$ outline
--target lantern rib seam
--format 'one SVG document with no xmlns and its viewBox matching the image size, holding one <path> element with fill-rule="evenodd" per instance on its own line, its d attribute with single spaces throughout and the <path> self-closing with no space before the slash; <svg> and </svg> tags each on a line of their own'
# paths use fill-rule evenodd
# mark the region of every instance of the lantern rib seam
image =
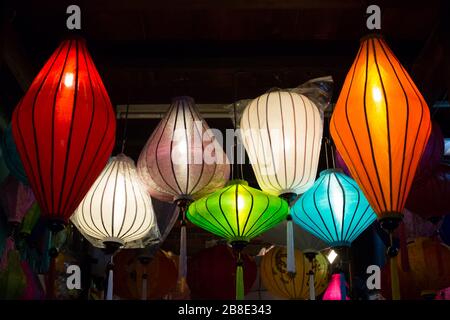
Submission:
<svg viewBox="0 0 450 320">
<path fill-rule="evenodd" d="M 364 87 L 363 100 L 364 111 L 365 123 L 365 127 L 368 135 L 370 148 L 371 151 L 372 163 L 374 167 L 380 192 L 384 207 L 381 211 L 385 211 L 387 208 L 386 200 L 384 194 L 375 158 L 373 144 L 369 125 L 367 113 L 367 101 L 366 103 L 367 95 L 367 88 L 369 57 L 369 48 L 367 44 L 366 52 L 365 75 Z"/>
<path fill-rule="evenodd" d="M 78 54 L 79 50 L 78 45 L 78 41 L 75 44 L 76 65 L 75 80 L 75 87 L 73 105 L 72 109 L 72 113 L 68 139 L 66 152 L 65 157 L 63 175 L 61 187 L 58 204 L 57 208 L 58 208 L 56 216 L 61 215 L 61 211 L 60 213 L 62 203 L 62 199 L 65 189 L 65 182 L 67 178 L 67 173 L 69 157 L 71 152 L 73 128 L 75 120 L 75 116 L 77 107 L 78 100 L 79 78 L 79 59 Z"/>
<path fill-rule="evenodd" d="M 391 140 L 390 125 L 389 108 L 388 99 L 386 93 L 386 91 L 380 71 L 378 63 L 377 58 L 376 48 L 374 39 L 371 39 L 372 47 L 373 51 L 374 61 L 377 71 L 385 99 L 386 113 L 386 121 L 388 150 L 389 162 L 389 181 L 390 191 L 389 189 L 390 197 L 390 208 L 394 208 L 393 203 L 393 189 L 392 182 L 393 178 L 392 173 L 392 151 Z M 402 168 L 403 166 L 403 160 L 402 162 Z M 404 153 L 403 158 L 404 160 Z M 402 175 L 400 178 L 401 179 Z"/>
<path fill-rule="evenodd" d="M 406 117 L 405 130 L 403 147 L 402 158 L 402 162 L 399 186 L 398 188 L 397 201 L 396 211 L 400 211 L 401 205 L 402 191 L 403 187 L 402 184 L 404 176 L 405 163 L 406 143 L 407 145 L 408 135 L 409 113 L 410 106 L 409 105 L 409 100 L 405 89 L 402 84 L 391 60 L 384 49 L 381 41 L 377 40 L 377 42 L 380 46 L 395 75 L 404 95 L 406 103 Z M 378 73 L 380 74 L 380 78 L 381 80 L 381 75 L 377 64 Z M 384 86 L 382 83 L 383 87 L 384 92 Z M 375 51 L 375 46 L 374 49 Z"/>
<path fill-rule="evenodd" d="M 53 211 L 54 201 L 55 201 L 54 196 L 54 142 L 55 120 L 55 112 L 54 108 L 56 105 L 56 99 L 58 95 L 58 90 L 55 90 L 53 101 L 52 115 L 51 136 L 51 151 L 50 174 L 50 182 L 51 180 L 50 186 L 51 206 Z M 58 87 L 60 86 L 61 82 L 67 62 L 70 51 L 70 49 L 72 45 L 72 41 L 70 41 L 69 47 L 63 64 L 61 74 L 60 74 L 57 86 Z M 51 212 L 47 212 L 48 215 Z M 40 164 L 40 159 L 39 162 Z"/>
<path fill-rule="evenodd" d="M 42 203 L 47 208 L 42 208 L 47 210 L 46 214 L 50 214 L 50 209 L 46 200 L 44 189 L 44 184 L 43 184 L 41 168 L 40 161 L 38 146 L 37 137 L 37 132 L 35 122 L 35 117 L 36 103 L 38 96 L 43 88 L 44 84 L 48 77 L 52 68 L 58 57 L 60 52 L 62 51 L 62 46 L 61 49 L 58 53 L 44 78 L 43 78 L 41 83 L 37 91 L 33 101 L 32 113 L 32 117 L 33 135 L 35 146 L 35 152 L 37 164 L 37 170 L 39 174 L 39 179 L 36 179 L 36 181 L 39 180 L 40 182 L 39 188 L 36 188 L 41 192 L 42 189 Z M 28 156 L 28 152 L 26 157 L 28 160 L 28 164 L 31 164 Z M 71 50 L 67 50 L 66 58 L 67 60 L 68 52 Z M 18 126 L 19 132 L 21 132 L 19 124 Z M 24 139 L 21 133 L 20 133 L 22 140 Z M 31 165 L 28 167 L 32 168 Z M 20 107 L 19 111 L 22 109 Z M 22 144 L 25 146 L 25 143 Z M 51 205 L 53 206 L 53 202 Z M 34 170 L 33 171 L 34 174 Z"/>
<path fill-rule="evenodd" d="M 84 50 L 82 47 L 82 53 L 84 57 L 84 61 L 86 65 L 87 75 L 89 79 L 89 83 L 91 87 L 92 99 L 92 108 L 91 117 L 87 134 L 86 135 L 86 140 L 90 139 L 89 138 L 93 123 L 96 108 L 94 90 L 92 84 L 91 76 L 89 71 L 89 67 L 88 66 Z M 79 170 L 83 161 L 87 146 L 87 143 L 84 143 L 83 149 L 81 153 L 80 160 L 78 163 L 77 168 L 74 172 L 79 172 Z M 72 194 L 75 182 L 79 176 L 75 174 L 74 178 L 72 180 L 71 186 L 69 190 L 68 194 Z M 62 212 L 66 211 L 67 205 L 67 200 L 64 204 Z M 53 177 L 51 178 L 52 182 L 52 189 L 53 187 Z M 53 138 L 52 139 L 52 148 L 54 144 Z M 52 127 L 54 124 L 54 119 L 52 122 Z M 52 161 L 53 159 L 53 150 L 52 152 Z M 52 133 L 52 138 L 54 135 L 52 131 Z M 55 101 L 56 99 L 56 94 L 55 96 Z M 52 171 L 53 169 L 53 164 L 52 166 Z M 77 70 L 78 72 L 78 67 Z"/>
<path fill-rule="evenodd" d="M 161 130 L 161 134 L 158 140 L 155 150 L 155 163 L 157 167 L 159 175 L 164 183 L 165 183 L 169 190 L 164 190 L 166 192 L 173 195 L 173 193 L 176 194 L 181 190 L 178 191 L 173 188 L 167 181 L 162 173 L 161 169 L 159 165 L 158 155 L 159 153 L 158 151 L 161 140 L 170 118 L 172 115 L 173 110 L 175 107 L 175 105 L 172 105 L 169 110 L 164 125 Z M 145 154 L 145 164 L 149 163 L 148 158 L 149 154 Z M 149 175 L 151 177 L 147 164 L 145 169 Z M 150 143 L 152 139 L 149 139 L 148 143 L 149 147 L 151 143 Z M 171 153 L 171 147 L 170 149 L 170 155 Z M 176 125 L 176 120 L 175 122 L 175 127 Z M 170 191 L 171 188 L 172 191 Z"/>
<path fill-rule="evenodd" d="M 363 50 L 361 46 L 355 61 L 351 79 L 345 102 L 345 107 L 344 107 L 347 125 L 349 129 L 354 143 L 361 163 L 372 191 L 375 193 L 374 187 L 370 178 L 366 167 L 364 164 L 362 157 L 361 152 L 357 143 L 355 135 L 352 127 L 350 123 L 348 111 L 348 102 L 356 71 L 357 63 L 360 59 Z M 335 132 L 340 141 L 340 142 L 352 164 L 351 168 L 355 166 L 343 141 L 342 137 L 341 137 L 337 128 L 335 117 L 332 117 L 332 121 Z M 358 179 L 361 183 L 362 180 L 359 175 L 359 172 L 353 170 L 352 174 L 354 174 Z M 381 208 L 378 198 L 375 197 L 375 201 L 378 207 Z M 366 186 L 362 182 L 361 184 L 361 188 L 366 189 Z"/>
<path fill-rule="evenodd" d="M 266 128 L 269 140 L 270 150 L 271 157 L 272 159 L 272 164 L 274 168 L 275 172 L 274 177 L 275 175 L 275 179 L 278 184 L 278 190 L 279 189 L 281 189 L 281 185 L 278 179 L 278 177 L 276 173 L 278 168 L 277 165 L 277 163 L 275 161 L 273 149 L 271 136 L 269 126 L 269 116 L 268 103 L 271 92 L 270 92 L 267 94 L 265 106 L 266 114 Z M 273 188 L 276 190 L 277 188 Z"/>
</svg>

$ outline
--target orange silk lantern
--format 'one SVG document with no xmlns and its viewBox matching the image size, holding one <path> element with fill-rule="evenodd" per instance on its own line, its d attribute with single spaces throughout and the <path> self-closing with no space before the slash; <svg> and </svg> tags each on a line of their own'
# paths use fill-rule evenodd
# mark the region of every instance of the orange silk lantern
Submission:
<svg viewBox="0 0 450 320">
<path fill-rule="evenodd" d="M 346 78 L 334 110 L 330 124 L 331 135 L 339 152 L 353 177 L 357 182 L 377 215 L 382 227 L 392 233 L 402 219 L 402 214 L 416 171 L 430 134 L 431 126 L 429 110 L 424 99 L 406 71 L 382 38 L 378 35 L 370 35 L 362 39 L 357 56 Z M 391 258 L 392 288 L 394 300 L 400 298 L 396 261 Z M 398 253 L 390 247 L 388 251 L 389 256 L 393 257 Z"/>
<path fill-rule="evenodd" d="M 406 71 L 381 37 L 375 34 L 362 39 L 358 54 L 347 76 L 333 113 L 330 126 L 331 134 L 338 150 L 348 167 L 353 178 L 357 181 L 380 220 L 385 219 L 401 219 L 404 206 L 420 159 L 430 134 L 431 126 L 429 110 L 424 99 Z"/>
</svg>

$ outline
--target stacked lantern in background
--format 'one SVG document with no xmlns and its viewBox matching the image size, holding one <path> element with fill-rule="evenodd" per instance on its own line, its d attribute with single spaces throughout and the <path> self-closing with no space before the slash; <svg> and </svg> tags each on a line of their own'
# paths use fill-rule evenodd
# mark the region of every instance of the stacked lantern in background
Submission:
<svg viewBox="0 0 450 320">
<path fill-rule="evenodd" d="M 321 294 L 325 289 L 327 285 L 329 277 L 329 265 L 326 257 L 319 252 L 311 261 L 302 251 L 295 250 L 296 274 L 292 277 L 287 271 L 287 266 L 286 262 L 287 256 L 286 248 L 280 247 L 274 247 L 267 252 L 263 257 L 261 263 L 261 277 L 265 288 L 274 295 L 286 299 L 301 299 L 305 300 L 311 297 L 310 291 L 314 290 L 314 297 Z M 314 277 L 310 276 L 314 273 Z"/>
<path fill-rule="evenodd" d="M 193 99 L 189 97 L 174 98 L 169 110 L 150 137 L 140 155 L 138 162 L 138 171 L 142 179 L 146 184 L 151 195 L 158 199 L 177 203 L 180 209 L 181 223 L 179 280 L 180 291 L 184 291 L 184 287 L 186 279 L 186 228 L 185 211 L 190 202 L 223 186 L 229 178 L 229 163 L 226 155 L 207 125 L 196 109 Z"/>
<path fill-rule="evenodd" d="M 192 257 L 189 263 L 187 280 L 191 291 L 191 295 L 193 299 L 231 300 L 235 297 L 236 288 L 235 277 L 237 258 L 230 247 L 226 245 L 216 245 L 216 246 L 204 249 Z M 248 293 L 256 279 L 257 267 L 253 258 L 246 254 L 242 254 L 242 259 L 244 275 L 244 296 Z"/>
<path fill-rule="evenodd" d="M 347 165 L 352 176 L 357 182 L 377 215 L 382 226 L 392 234 L 402 218 L 402 213 L 416 170 L 430 134 L 431 126 L 429 110 L 424 99 L 406 71 L 381 37 L 374 35 L 362 39 L 358 54 L 346 78 L 331 119 L 330 130 L 337 149 Z M 393 299 L 399 299 L 398 280 L 396 276 L 396 262 L 392 259 L 392 267 Z M 395 250 L 390 250 L 390 255 L 395 255 Z"/>
<path fill-rule="evenodd" d="M 444 243 L 448 246 L 450 246 L 450 215 L 447 215 L 443 218 L 442 223 L 438 231 L 439 235 L 439 237 L 442 241 Z"/>
<path fill-rule="evenodd" d="M 290 204 L 313 184 L 316 176 L 323 130 L 323 117 L 320 110 L 308 97 L 294 92 L 283 90 L 276 90 L 260 96 L 249 103 L 242 115 L 240 125 L 243 143 L 248 154 L 259 185 L 263 191 L 283 198 Z M 287 225 L 288 271 L 295 274 L 293 227 L 291 216 L 289 213 Z"/>
<path fill-rule="evenodd" d="M 115 256 L 116 272 L 117 276 L 114 279 L 115 294 L 122 299 L 146 300 L 161 299 L 168 294 L 175 288 L 177 281 L 177 268 L 174 262 L 166 252 L 159 250 L 155 253 L 153 257 L 145 261 L 140 258 L 139 253 L 135 250 L 122 250 Z"/>
<path fill-rule="evenodd" d="M 414 184 L 418 184 L 421 180 L 430 176 L 434 174 L 439 169 L 439 165 L 444 152 L 444 137 L 442 132 L 437 122 L 432 120 L 432 127 L 429 138 L 416 171 L 414 179 Z"/>
<path fill-rule="evenodd" d="M 424 219 L 436 222 L 440 220 L 442 216 L 450 214 L 450 166 L 446 165 L 440 165 L 432 175 L 414 183 L 406 203 L 407 208 Z"/>
<path fill-rule="evenodd" d="M 28 211 L 32 205 L 35 200 L 32 190 L 27 186 L 22 183 L 15 178 L 10 175 L 0 186 L 0 202 L 8 218 L 8 222 L 16 226 L 20 224 L 25 215 Z"/>
<path fill-rule="evenodd" d="M 12 132 L 11 125 L 8 125 L 4 131 L 0 146 L 2 150 L 2 154 L 6 165 L 11 175 L 12 175 L 21 182 L 28 185 L 28 182 L 25 171 L 23 167 L 22 162 L 18 153 L 14 140 Z"/>
<path fill-rule="evenodd" d="M 399 277 L 401 288 L 402 298 L 407 299 L 422 299 L 425 297 L 434 297 L 439 290 L 450 286 L 450 269 L 447 267 L 450 263 L 450 249 L 445 245 L 434 239 L 420 237 L 409 243 L 407 249 L 409 264 L 409 269 L 404 269 L 401 262 L 402 251 L 397 258 L 397 263 L 399 271 Z M 385 274 L 389 271 L 385 268 L 383 272 L 386 277 L 382 278 L 382 285 L 383 294 L 389 298 L 391 292 L 387 292 L 386 288 L 389 288 L 389 284 L 386 278 L 389 278 L 389 274 Z"/>
</svg>

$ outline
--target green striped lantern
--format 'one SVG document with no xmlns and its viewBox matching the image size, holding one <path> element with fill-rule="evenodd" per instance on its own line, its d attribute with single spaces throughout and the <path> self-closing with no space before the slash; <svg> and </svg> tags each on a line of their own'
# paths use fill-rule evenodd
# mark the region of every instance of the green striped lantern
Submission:
<svg viewBox="0 0 450 320">
<path fill-rule="evenodd" d="M 273 227 L 285 219 L 288 213 L 288 203 L 282 199 L 248 186 L 247 182 L 243 180 L 232 180 L 223 188 L 192 203 L 189 207 L 187 213 L 187 218 L 196 225 L 206 230 L 227 240 L 233 247 L 238 255 L 236 275 L 236 299 L 239 300 L 243 299 L 243 278 L 242 261 L 240 258 L 240 253 L 247 243 L 253 238 L 259 235 Z"/>
</svg>

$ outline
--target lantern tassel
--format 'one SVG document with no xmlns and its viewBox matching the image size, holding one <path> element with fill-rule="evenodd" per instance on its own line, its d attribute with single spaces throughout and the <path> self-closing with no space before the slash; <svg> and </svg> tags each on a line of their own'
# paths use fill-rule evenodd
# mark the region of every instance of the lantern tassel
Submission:
<svg viewBox="0 0 450 320">
<path fill-rule="evenodd" d="M 315 295 L 314 274 L 313 270 L 312 269 L 309 273 L 309 290 L 310 300 L 315 300 Z"/>
<path fill-rule="evenodd" d="M 111 259 L 107 266 L 108 274 L 107 290 L 106 295 L 106 300 L 113 300 L 113 266 L 114 268 L 113 262 L 113 258 L 111 255 Z"/>
<path fill-rule="evenodd" d="M 187 262 L 186 241 L 186 223 L 184 219 L 182 221 L 180 239 L 180 246 L 179 267 L 178 281 L 183 281 L 183 279 L 186 279 L 187 271 Z"/>
<path fill-rule="evenodd" d="M 287 272 L 290 274 L 295 274 L 296 272 L 295 258 L 294 247 L 294 239 L 293 224 L 292 217 L 288 214 L 287 221 Z"/>
<path fill-rule="evenodd" d="M 242 263 L 240 252 L 239 254 L 236 270 L 236 300 L 243 300 L 244 298 L 244 284 L 243 265 L 243 261 Z"/>
</svg>

